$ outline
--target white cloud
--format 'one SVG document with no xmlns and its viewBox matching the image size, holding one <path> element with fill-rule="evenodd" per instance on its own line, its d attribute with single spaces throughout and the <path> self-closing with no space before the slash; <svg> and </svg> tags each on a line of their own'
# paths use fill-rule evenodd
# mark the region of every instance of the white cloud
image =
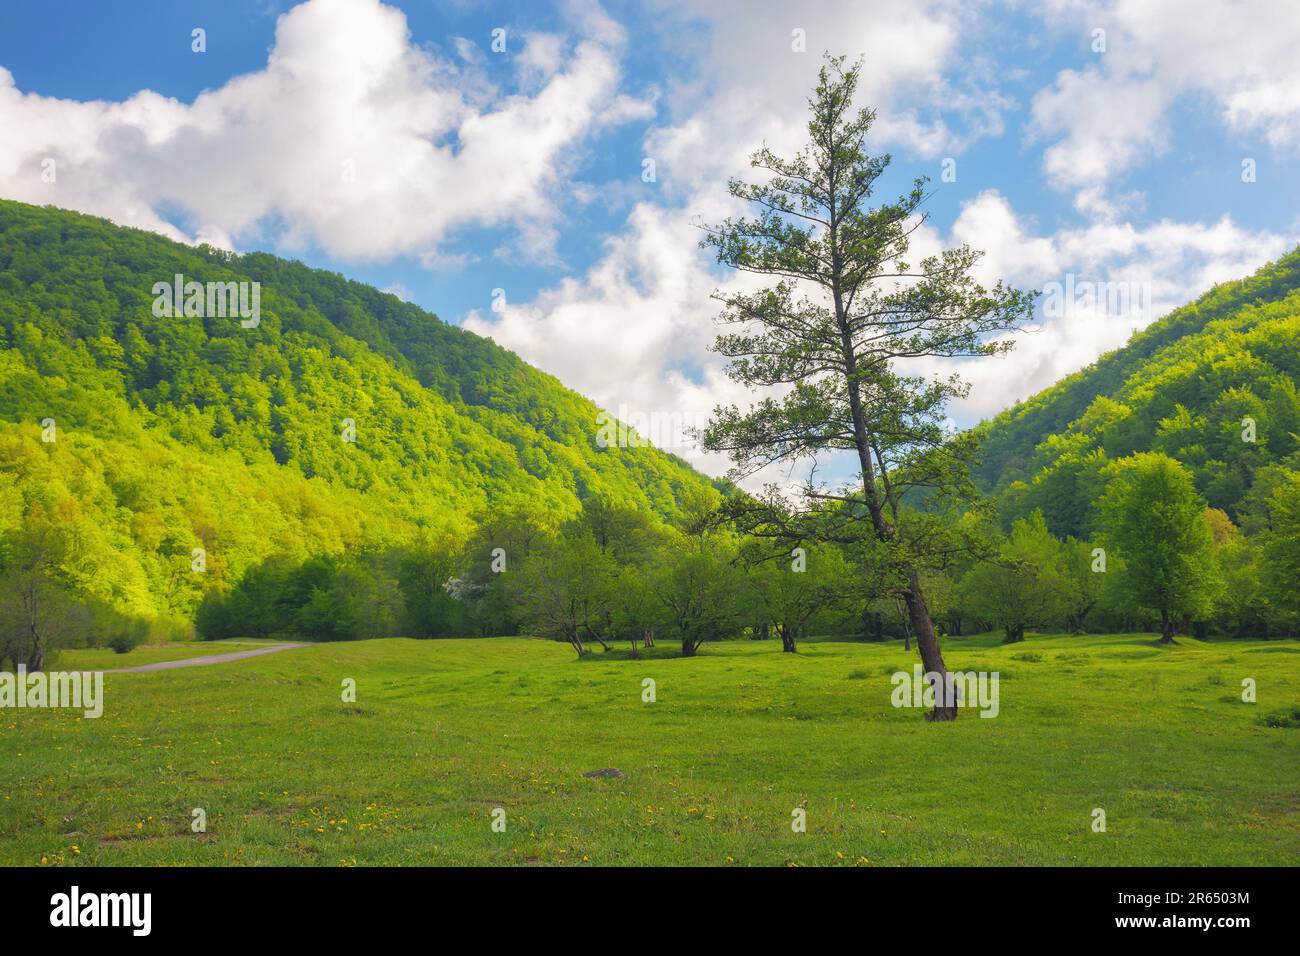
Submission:
<svg viewBox="0 0 1300 956">
<path fill-rule="evenodd" d="M 463 322 L 464 327 L 496 340 L 620 417 L 650 423 L 648 437 L 657 445 L 687 456 L 718 474 L 727 467 L 724 459 L 700 455 L 683 433 L 683 428 L 703 425 L 717 402 L 745 400 L 746 394 L 723 376 L 720 365 L 708 351 L 715 333 L 713 318 L 719 305 L 709 297 L 718 284 L 696 247 L 701 234 L 680 210 L 642 202 L 631 211 L 624 232 L 607 240 L 602 258 L 580 279 L 568 278 L 523 305 L 507 305 L 502 312 L 486 315 L 472 311 Z"/>
<path fill-rule="evenodd" d="M 727 176 L 749 174 L 748 155 L 764 141 L 779 152 L 794 152 L 806 137 L 807 101 L 825 50 L 864 56 L 859 101 L 879 108 L 873 140 L 902 145 L 928 156 L 959 152 L 970 138 L 998 133 L 1008 101 L 989 85 L 987 63 L 965 68 L 958 83 L 951 76 L 962 27 L 961 6 L 935 2 L 910 6 L 840 0 L 797 8 L 778 2 L 660 0 L 656 18 L 666 35 L 696 38 L 698 74 L 678 82 L 667 91 L 668 122 L 648 132 L 644 151 L 658 166 L 657 201 L 637 203 L 620 234 L 607 242 L 603 256 L 580 278 L 570 278 L 501 314 L 469 314 L 464 326 L 500 342 L 616 414 L 651 415 L 673 422 L 704 422 L 716 404 L 748 404 L 755 397 L 726 377 L 720 359 L 708 351 L 717 330 L 712 321 L 720 306 L 709 297 L 715 288 L 757 284 L 752 277 L 715 274 L 692 221 L 715 222 L 736 211 L 724 190 Z M 725 458 L 700 452 L 680 436 L 668 443 L 660 432 L 654 438 L 715 475 L 727 469 Z M 791 51 L 791 30 L 806 30 L 807 53 Z M 747 484 L 784 480 L 784 472 L 771 468 Z"/>
<path fill-rule="evenodd" d="M 441 59 L 411 42 L 404 14 L 375 0 L 308 0 L 279 19 L 267 67 L 200 95 L 189 105 L 145 90 L 120 103 L 63 101 L 18 91 L 9 72 L 0 72 L 0 191 L 12 198 L 78 209 L 186 239 L 168 219 L 179 209 L 186 229 L 224 244 L 257 237 L 268 223 L 284 223 L 284 232 L 271 238 L 290 249 L 315 244 L 332 256 L 357 262 L 413 254 L 432 259 L 451 231 L 464 226 L 512 226 L 520 233 L 523 253 L 545 259 L 555 238 L 556 196 L 564 190 L 569 153 L 601 126 L 649 115 L 650 106 L 619 94 L 618 32 L 595 16 L 576 19 L 574 41 L 542 33 L 520 39 L 519 92 L 505 95 L 488 84 L 479 58 L 462 42 L 460 62 Z M 57 182 L 42 182 L 41 163 L 47 156 L 57 162 Z"/>
<path fill-rule="evenodd" d="M 1052 142 L 1044 154 L 1044 168 L 1053 185 L 1078 190 L 1080 211 L 1114 216 L 1115 208 L 1097 202 L 1098 193 L 1120 174 L 1163 154 L 1169 135 L 1169 112 L 1180 99 L 1200 98 L 1213 105 L 1227 129 L 1244 136 L 1260 134 L 1276 149 L 1300 151 L 1300 61 L 1296 45 L 1300 35 L 1300 6 L 1293 0 L 1256 0 L 1249 4 L 1204 0 L 1192 6 L 1184 0 L 1050 0 L 1042 6 L 1045 20 L 1055 28 L 1076 31 L 1081 45 L 1090 41 L 1093 30 L 1105 30 L 1106 51 L 1092 54 L 1096 62 L 1086 68 L 1061 70 L 1052 86 L 1035 96 L 1030 136 Z"/>
<path fill-rule="evenodd" d="M 960 40 L 973 14 L 969 5 L 938 0 L 906 4 L 836 0 L 798 6 L 776 0 L 658 0 L 664 30 L 675 36 L 698 36 L 697 75 L 672 89 L 670 123 L 647 136 L 647 152 L 667 170 L 666 184 L 679 198 L 747 167 L 748 154 L 763 141 L 779 153 L 792 151 L 804 143 L 807 119 L 806 103 L 825 52 L 863 58 L 858 103 L 879 109 L 872 140 L 906 147 L 928 158 L 959 154 L 975 138 L 998 134 L 1011 101 L 997 90 L 995 74 L 981 58 L 958 58 Z M 804 30 L 807 52 L 792 51 L 792 30 Z"/>
<path fill-rule="evenodd" d="M 962 242 L 985 252 L 976 274 L 988 284 L 1000 279 L 1020 287 L 1041 290 L 1050 283 L 1109 283 L 1128 300 L 1073 305 L 1058 318 L 1040 318 L 1031 330 L 1013 336 L 1017 347 L 1003 359 L 915 362 L 910 369 L 924 375 L 959 373 L 973 386 L 969 398 L 953 405 L 955 421 L 966 427 L 1044 388 L 1126 342 L 1133 332 L 1218 283 L 1245 275 L 1292 247 L 1300 237 L 1247 231 L 1225 217 L 1210 225 L 1163 220 L 1144 227 L 1102 222 L 1039 236 L 1001 194 L 990 189 L 967 202 L 946 236 L 926 226 L 915 238 L 916 256 Z M 464 325 L 505 345 L 617 415 L 654 415 L 666 420 L 704 421 L 715 404 L 747 404 L 754 396 L 725 377 L 720 359 L 707 351 L 716 330 L 712 322 L 718 305 L 708 297 L 715 288 L 757 284 L 752 276 L 715 276 L 683 211 L 643 202 L 634 209 L 622 234 L 608 242 L 603 258 L 581 279 L 569 279 L 501 315 L 470 314 Z M 653 437 L 707 472 L 720 475 L 728 466 L 721 456 L 703 454 L 683 440 L 665 442 L 661 432 Z M 700 199 L 705 220 L 719 219 L 725 205 Z M 770 470 L 745 483 L 751 488 L 782 477 Z"/>
<path fill-rule="evenodd" d="M 990 189 L 965 204 L 951 230 L 950 239 L 986 251 L 978 272 L 986 282 L 1001 278 L 1017 286 L 1041 290 L 1055 282 L 1058 292 L 1071 283 L 1109 284 L 1114 296 L 1098 295 L 1093 305 L 1078 296 L 1075 305 L 1056 317 L 1042 316 L 1031 331 L 1013 336 L 1016 348 L 1005 358 L 954 363 L 929 363 L 927 372 L 959 371 L 972 385 L 971 396 L 954 409 L 964 425 L 990 415 L 1046 387 L 1127 341 L 1133 332 L 1222 282 L 1244 276 L 1293 247 L 1300 236 L 1247 231 L 1226 216 L 1211 225 L 1163 220 L 1146 226 L 1101 222 L 1059 231 L 1049 236 L 1036 235 L 1002 195 Z"/>
</svg>

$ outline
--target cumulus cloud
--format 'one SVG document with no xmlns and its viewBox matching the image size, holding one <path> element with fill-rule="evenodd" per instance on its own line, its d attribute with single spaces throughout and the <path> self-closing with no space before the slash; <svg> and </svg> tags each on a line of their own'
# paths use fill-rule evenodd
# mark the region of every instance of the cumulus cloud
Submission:
<svg viewBox="0 0 1300 956">
<path fill-rule="evenodd" d="M 748 174 L 747 156 L 761 141 L 788 153 L 803 142 L 807 97 L 820 58 L 790 52 L 790 30 L 805 28 L 810 49 L 866 50 L 861 101 L 880 107 L 874 139 L 928 156 L 962 148 L 955 127 L 968 139 L 1000 132 L 1006 100 L 993 85 L 963 98 L 950 75 L 960 57 L 961 14 L 946 5 L 875 8 L 867 15 L 831 3 L 793 12 L 785 5 L 663 2 L 668 16 L 705 21 L 701 76 L 674 92 L 671 121 L 648 132 L 645 150 L 667 171 L 661 203 L 640 203 L 585 277 L 565 281 L 502 315 L 470 315 L 467 327 L 491 336 L 617 413 L 644 411 L 698 420 L 717 402 L 745 404 L 754 397 L 726 379 L 719 360 L 705 351 L 713 335 L 711 289 L 752 279 L 718 275 L 697 245 L 691 219 L 716 221 L 732 211 L 720 184 L 729 176 Z M 1122 72 L 1114 83 L 1065 74 L 1035 102 L 1035 121 L 1041 129 L 1069 128 L 1076 137 L 1048 149 L 1045 160 L 1064 182 L 1088 185 L 1077 204 L 1090 224 L 1042 235 L 996 190 L 968 200 L 946 235 L 928 225 L 915 236 L 917 256 L 962 243 L 987 252 L 979 267 L 981 278 L 1040 290 L 1054 283 L 1103 283 L 1126 294 L 1118 311 L 1104 295 L 1097 306 L 1076 299 L 1058 316 L 1047 316 L 1016 338 L 1016 349 L 1005 359 L 916 363 L 912 370 L 931 376 L 960 372 L 973 385 L 970 397 L 952 409 L 958 424 L 969 425 L 1051 384 L 1126 341 L 1133 332 L 1216 283 L 1248 273 L 1294 244 L 1295 237 L 1249 232 L 1225 217 L 1210 225 L 1163 220 L 1142 227 L 1118 221 L 1104 182 L 1158 142 L 1171 88 L 1143 85 Z M 724 471 L 726 463 L 686 445 L 673 448 L 710 472 Z M 937 107 L 916 115 L 929 96 L 948 101 L 951 124 Z M 764 473 L 749 485 L 778 478 Z M 1086 20 L 1086 4 L 1072 12 Z"/>
<path fill-rule="evenodd" d="M 607 241 L 601 259 L 580 278 L 568 278 L 522 305 L 510 305 L 490 314 L 472 312 L 462 321 L 465 328 L 491 337 L 594 400 L 612 414 L 631 423 L 656 445 L 683 455 L 719 474 L 726 469 L 725 459 L 699 454 L 686 430 L 705 424 L 716 403 L 746 400 L 749 396 L 728 380 L 708 350 L 715 333 L 713 318 L 719 307 L 710 297 L 719 284 L 696 248 L 701 234 L 680 210 L 645 202 L 634 207 L 622 232 Z"/>
<path fill-rule="evenodd" d="M 1132 333 L 1223 281 L 1240 278 L 1295 246 L 1298 236 L 1245 230 L 1226 216 L 1209 225 L 1163 220 L 1141 227 L 1128 223 L 1098 222 L 1039 236 L 1000 193 L 989 189 L 964 205 L 950 232 L 949 241 L 985 250 L 977 272 L 986 283 L 1001 278 L 1015 285 L 1045 292 L 1035 324 L 1026 332 L 1011 336 L 1017 344 L 1011 354 L 1000 359 L 928 364 L 922 370 L 933 373 L 957 371 L 972 384 L 971 396 L 954 409 L 965 425 L 992 414 L 1044 388 L 1110 350 L 1122 346 Z"/>
<path fill-rule="evenodd" d="M 511 348 L 616 414 L 664 422 L 651 437 L 714 475 L 727 469 L 726 459 L 699 451 L 678 425 L 705 423 L 715 404 L 748 404 L 756 397 L 726 377 L 722 364 L 708 349 L 716 333 L 714 290 L 757 285 L 755 277 L 718 274 L 698 244 L 701 234 L 693 222 L 715 222 L 738 211 L 725 193 L 726 178 L 749 173 L 748 156 L 762 142 L 785 154 L 800 148 L 806 135 L 807 99 L 826 50 L 864 56 L 859 102 L 879 109 L 873 140 L 903 146 L 928 157 L 960 152 L 970 140 L 999 133 L 1009 101 L 991 85 L 987 63 L 956 67 L 964 7 L 939 1 L 906 6 L 838 1 L 798 7 L 778 2 L 659 0 L 656 20 L 667 34 L 697 38 L 694 74 L 678 79 L 665 98 L 666 120 L 646 133 L 645 152 L 658 166 L 659 201 L 638 203 L 599 260 L 582 277 L 566 279 L 528 302 L 495 314 L 470 313 L 463 325 Z M 771 468 L 748 482 L 785 481 L 785 473 Z M 803 30 L 806 52 L 792 50 L 794 30 Z"/>
<path fill-rule="evenodd" d="M 597 128 L 650 114 L 651 106 L 619 93 L 619 33 L 598 17 L 577 17 L 571 38 L 539 33 L 519 39 L 518 92 L 497 91 L 485 78 L 481 52 L 462 42 L 459 56 L 443 59 L 412 42 L 403 12 L 374 0 L 309 0 L 280 17 L 266 69 L 238 77 L 186 104 L 145 90 L 120 103 L 59 100 L 19 91 L 11 74 L 0 68 L 0 189 L 11 198 L 79 209 L 180 238 L 206 239 L 225 245 L 262 238 L 265 227 L 284 230 L 268 238 L 289 249 L 316 245 L 332 256 L 357 262 L 413 254 L 431 261 L 452 230 L 466 226 L 509 226 L 517 230 L 524 254 L 545 259 L 555 238 L 556 196 L 565 189 L 570 151 Z M 56 182 L 42 180 L 43 161 L 55 161 Z"/>
<path fill-rule="evenodd" d="M 974 140 L 999 133 L 1012 101 L 997 88 L 996 78 L 984 59 L 959 57 L 961 36 L 972 14 L 969 5 L 937 0 L 906 4 L 836 0 L 796 6 L 781 0 L 659 0 L 657 7 L 667 32 L 700 37 L 695 73 L 672 88 L 669 121 L 647 136 L 647 153 L 669 171 L 666 184 L 680 196 L 746 168 L 749 153 L 762 141 L 778 152 L 791 152 L 802 144 L 806 130 L 808 98 L 825 52 L 863 58 L 858 101 L 879 109 L 873 138 L 930 157 L 959 154 Z M 803 53 L 793 49 L 796 31 L 802 31 Z"/>
<path fill-rule="evenodd" d="M 915 237 L 917 256 L 962 243 L 984 251 L 976 276 L 990 284 L 1000 279 L 1025 289 L 1057 290 L 1059 310 L 1042 309 L 1030 329 L 1013 335 L 1016 348 L 1005 358 L 914 362 L 908 370 L 928 376 L 958 373 L 972 385 L 970 396 L 952 407 L 955 423 L 966 427 L 1044 388 L 1125 342 L 1134 332 L 1220 282 L 1241 277 L 1291 248 L 1300 236 L 1246 231 L 1226 216 L 1209 225 L 1162 220 L 1147 226 L 1099 222 L 1040 236 L 1000 193 L 989 189 L 967 202 L 946 234 L 926 226 Z M 681 211 L 643 202 L 630 215 L 624 232 L 607 244 L 603 258 L 581 279 L 568 279 L 528 302 L 497 315 L 470 314 L 465 325 L 510 347 L 619 416 L 641 415 L 672 423 L 705 421 L 715 403 L 745 405 L 755 397 L 726 378 L 719 358 L 706 352 L 715 332 L 713 289 L 755 285 L 754 276 L 718 276 L 695 245 L 699 235 Z M 676 428 L 656 431 L 652 438 L 715 475 L 726 471 L 726 460 L 700 452 Z M 770 470 L 747 482 L 751 488 L 780 477 Z M 716 200 L 704 217 L 716 219 L 723 206 Z"/>
<path fill-rule="evenodd" d="M 1181 99 L 1200 98 L 1213 105 L 1225 127 L 1239 134 L 1262 135 L 1275 149 L 1300 151 L 1300 58 L 1296 54 L 1296 39 L 1300 34 L 1300 6 L 1292 0 L 1258 0 L 1249 4 L 1205 0 L 1191 8 L 1182 0 L 1050 0 L 1042 6 L 1045 19 L 1059 29 L 1075 30 L 1082 45 L 1098 30 L 1105 31 L 1105 51 L 1094 54 L 1094 65 L 1061 71 L 1053 84 L 1034 97 L 1031 136 L 1051 143 L 1044 153 L 1044 169 L 1055 186 L 1078 190 L 1080 211 L 1114 216 L 1114 206 L 1098 202 L 1100 191 L 1117 176 L 1162 154 L 1168 139 L 1170 110 Z"/>
</svg>

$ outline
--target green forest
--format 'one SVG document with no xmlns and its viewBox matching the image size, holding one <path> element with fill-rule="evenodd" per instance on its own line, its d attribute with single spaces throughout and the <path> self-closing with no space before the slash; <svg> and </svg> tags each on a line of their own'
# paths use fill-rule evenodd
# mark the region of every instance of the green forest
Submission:
<svg viewBox="0 0 1300 956">
<path fill-rule="evenodd" d="M 848 505 L 830 501 L 792 528 L 752 498 L 651 447 L 600 447 L 594 405 L 497 346 L 378 290 L 271 256 L 193 248 L 76 213 L 0 201 L 0 659 L 35 666 L 60 645 L 130 647 L 146 638 L 290 636 L 310 640 L 535 634 L 569 642 L 577 652 L 671 641 L 690 656 L 710 639 L 775 639 L 791 652 L 805 636 L 913 640 L 889 556 L 872 541 L 806 533 L 810 521 L 833 525 Z M 981 495 L 955 503 L 918 488 L 901 496 L 900 530 L 943 528 L 961 547 L 928 549 L 913 562 L 941 635 L 1000 629 L 1011 642 L 1034 630 L 1294 635 L 1300 623 L 1300 250 L 1245 279 L 1224 285 L 1157 322 L 1121 349 L 966 434 Z M 253 329 L 232 318 L 156 318 L 151 287 L 180 273 L 190 280 L 260 282 L 262 319 Z"/>
<path fill-rule="evenodd" d="M 1300 376 L 1300 314 L 1294 293 L 1300 288 L 1300 251 L 1295 251 L 1244 279 L 1219 286 L 1134 335 L 1125 346 L 979 427 L 983 459 L 975 470 L 985 490 L 1001 495 L 1005 514 L 1018 517 L 1041 508 L 1051 530 L 1062 535 L 1089 535 L 1095 515 L 1092 508 L 1109 462 L 1142 451 L 1159 451 L 1177 459 L 1191 470 L 1197 489 L 1211 507 L 1225 512 L 1237 525 L 1250 524 L 1252 512 L 1262 517 L 1273 487 L 1296 469 L 1300 444 L 1300 396 L 1295 383 Z"/>
<path fill-rule="evenodd" d="M 597 407 L 508 352 L 396 298 L 334 275 L 260 254 L 243 256 L 187 246 L 76 213 L 0 200 L 0 531 L 10 633 L 22 630 L 15 589 L 39 580 L 54 585 L 57 640 L 104 640 L 121 631 L 156 635 L 184 631 L 206 595 L 224 593 L 265 561 L 356 560 L 378 553 L 454 554 L 487 510 L 525 505 L 558 520 L 571 516 L 593 495 L 669 520 L 687 497 L 716 494 L 715 484 L 672 456 L 648 447 L 601 447 L 596 436 Z M 245 329 L 237 318 L 156 318 L 152 285 L 176 274 L 201 282 L 241 280 L 262 283 L 260 324 Z"/>
</svg>

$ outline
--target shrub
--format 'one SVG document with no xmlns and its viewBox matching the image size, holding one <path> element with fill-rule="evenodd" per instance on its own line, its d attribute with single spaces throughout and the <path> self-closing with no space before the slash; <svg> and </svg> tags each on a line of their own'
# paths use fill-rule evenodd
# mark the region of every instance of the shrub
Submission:
<svg viewBox="0 0 1300 956">
<path fill-rule="evenodd" d="M 107 646 L 120 655 L 127 653 L 142 643 L 147 635 L 149 626 L 147 621 L 137 621 L 120 624 L 110 636 L 106 642 Z"/>
</svg>

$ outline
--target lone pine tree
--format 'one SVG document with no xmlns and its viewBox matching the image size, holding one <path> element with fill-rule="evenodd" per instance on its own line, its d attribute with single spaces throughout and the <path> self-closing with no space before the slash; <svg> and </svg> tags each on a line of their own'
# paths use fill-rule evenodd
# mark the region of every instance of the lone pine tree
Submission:
<svg viewBox="0 0 1300 956">
<path fill-rule="evenodd" d="M 719 335 L 713 348 L 730 359 L 729 376 L 752 388 L 788 386 L 781 399 L 766 398 L 746 411 L 720 407 L 702 437 L 705 448 L 729 453 L 739 474 L 751 473 L 772 462 L 811 458 L 841 450 L 855 453 L 859 481 L 841 495 L 818 494 L 809 483 L 809 499 L 832 499 L 848 514 L 858 515 L 878 547 L 894 553 L 890 563 L 898 569 L 891 588 L 903 600 L 925 669 L 943 679 L 946 670 L 922 587 L 918 560 L 899 529 L 905 491 L 920 485 L 971 494 L 961 459 L 970 444 L 953 438 L 944 425 L 945 404 L 968 390 L 957 377 L 930 380 L 906 374 L 899 362 L 936 357 L 989 356 L 1007 351 L 1011 343 L 990 336 L 1014 328 L 1032 313 L 1033 295 L 998 284 L 989 291 L 971 273 L 982 254 L 963 246 L 907 263 L 910 240 L 928 217 L 919 210 L 927 198 L 922 177 L 898 201 L 871 207 L 868 202 L 891 157 L 869 155 L 864 145 L 875 111 L 852 109 L 861 63 L 846 68 L 844 58 L 826 57 L 810 106 L 809 142 L 790 160 L 762 147 L 751 156 L 751 165 L 770 174 L 764 185 L 730 181 L 729 193 L 756 206 L 754 218 L 730 219 L 707 229 L 703 245 L 715 251 L 719 262 L 740 271 L 776 277 L 776 285 L 754 292 L 715 293 L 725 308 L 717 321 L 733 330 Z M 950 701 L 936 707 L 931 719 L 953 720 L 957 713 Z"/>
</svg>

